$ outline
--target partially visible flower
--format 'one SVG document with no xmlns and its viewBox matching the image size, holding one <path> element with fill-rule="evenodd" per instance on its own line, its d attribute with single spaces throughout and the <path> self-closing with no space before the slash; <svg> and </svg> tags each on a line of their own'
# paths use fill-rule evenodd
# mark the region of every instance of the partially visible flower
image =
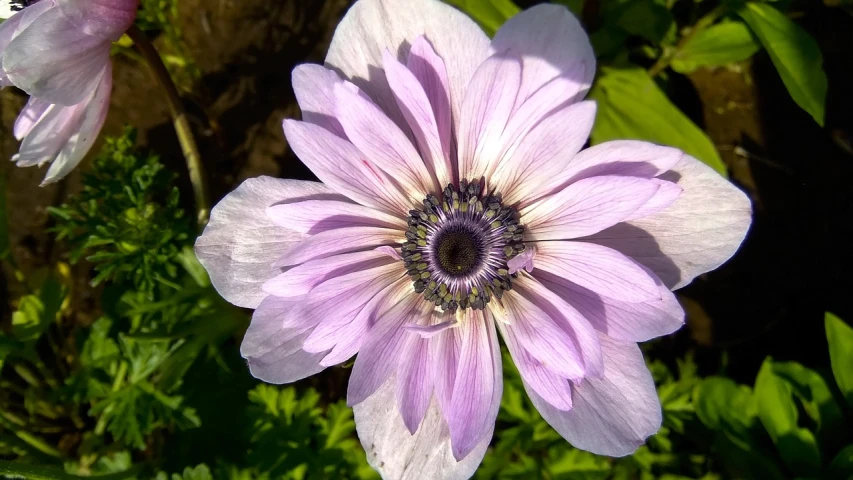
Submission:
<svg viewBox="0 0 853 480">
<path fill-rule="evenodd" d="M 274 384 L 295 381 L 356 356 L 346 393 L 368 461 L 388 479 L 457 479 L 472 476 L 491 440 L 503 388 L 499 332 L 521 374 L 527 394 L 548 423 L 574 446 L 613 457 L 631 453 L 661 426 L 661 404 L 637 343 L 673 332 L 683 324 L 683 311 L 671 291 L 728 260 L 743 240 L 752 217 L 748 198 L 706 165 L 676 149 L 638 141 L 613 141 L 582 150 L 594 122 L 595 103 L 582 100 L 592 82 L 596 62 L 588 37 L 567 8 L 541 4 L 510 19 L 491 41 L 467 16 L 436 0 L 360 0 L 349 10 L 334 35 L 325 66 L 303 65 L 294 70 L 292 83 L 304 120 L 284 120 L 284 131 L 291 148 L 323 183 L 263 177 L 246 181 L 214 208 L 209 222 L 195 249 L 219 293 L 236 305 L 256 309 L 240 350 L 254 376 Z"/>
<path fill-rule="evenodd" d="M 22 142 L 19 152 L 11 158 L 21 167 L 52 163 L 42 184 L 52 183 L 64 177 L 79 163 L 94 143 L 106 118 L 112 86 L 111 43 L 121 37 L 134 21 L 139 0 L 40 0 L 32 3 L 0 24 L 0 88 L 14 85 L 30 95 L 30 99 L 15 123 L 14 134 Z"/>
</svg>

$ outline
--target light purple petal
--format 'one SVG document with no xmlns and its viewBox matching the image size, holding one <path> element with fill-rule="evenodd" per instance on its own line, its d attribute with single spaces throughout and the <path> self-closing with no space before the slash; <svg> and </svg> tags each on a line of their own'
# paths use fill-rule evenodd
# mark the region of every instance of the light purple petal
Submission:
<svg viewBox="0 0 853 480">
<path fill-rule="evenodd" d="M 67 18 L 59 8 L 52 8 L 40 15 L 26 28 L 14 37 L 0 57 L 0 61 L 9 81 L 29 94 L 50 102 L 67 106 L 79 104 L 96 89 L 109 62 L 110 41 L 89 35 L 82 31 L 80 24 Z"/>
<path fill-rule="evenodd" d="M 459 325 L 459 322 L 455 319 L 429 325 L 410 324 L 404 325 L 406 329 L 422 338 L 431 338 L 449 328 L 453 328 Z"/>
<path fill-rule="evenodd" d="M 456 461 L 452 454 L 448 427 L 437 402 L 434 398 L 416 433 L 411 434 L 402 419 L 396 400 L 396 379 L 392 377 L 368 399 L 353 407 L 356 426 L 360 441 L 366 452 L 368 463 L 386 479 L 403 480 L 439 479 L 446 480 L 466 480 L 472 476 L 483 459 L 491 439 L 491 434 L 487 435 L 473 451 L 461 461 Z"/>
<path fill-rule="evenodd" d="M 435 391 L 435 395 L 443 412 L 449 411 L 460 357 L 462 333 L 461 328 L 450 328 L 440 332 L 431 339 L 430 346 L 430 364 L 433 370 L 433 380 Z M 432 324 L 445 324 L 455 320 L 455 316 L 448 313 L 433 312 Z"/>
<path fill-rule="evenodd" d="M 287 328 L 285 324 L 296 324 L 292 317 L 299 316 L 294 302 L 268 297 L 254 312 L 252 321 L 241 345 L 241 354 L 247 361 L 252 375 L 268 383 L 290 383 L 317 373 L 325 368 L 318 363 L 324 354 L 311 354 L 303 350 L 303 343 L 312 328 L 311 324 L 304 324 L 296 328 Z"/>
<path fill-rule="evenodd" d="M 458 121 L 459 106 L 468 82 L 474 71 L 487 56 L 490 40 L 469 17 L 450 6 L 436 0 L 361 0 L 352 6 L 339 24 L 331 43 L 325 63 L 341 72 L 363 90 L 401 127 L 405 127 L 405 122 L 397 107 L 395 99 L 383 75 L 376 73 L 382 66 L 382 57 L 386 49 L 397 55 L 398 61 L 406 58 L 410 47 L 420 35 L 426 37 L 446 66 L 450 96 L 453 106 L 454 118 Z"/>
<path fill-rule="evenodd" d="M 655 195 L 641 207 L 626 219 L 626 221 L 634 220 L 649 216 L 659 212 L 667 208 L 676 201 L 683 191 L 683 189 L 675 183 L 658 179 L 651 179 L 658 184 L 659 188 Z"/>
<path fill-rule="evenodd" d="M 595 330 L 586 318 L 564 300 L 546 288 L 534 278 L 527 276 L 521 276 L 515 282 L 513 291 L 518 293 L 513 298 L 523 297 L 529 304 L 534 305 L 549 318 L 553 320 L 560 329 L 568 335 L 576 355 L 580 357 L 583 366 L 584 376 L 600 376 L 603 372 L 603 365 L 602 354 Z M 548 362 L 544 362 L 546 366 L 558 373 Z M 536 359 L 541 361 L 536 355 L 530 352 Z M 526 315 L 522 310 L 521 315 Z"/>
<path fill-rule="evenodd" d="M 461 329 L 461 341 L 457 371 L 449 408 L 444 412 L 449 427 L 454 458 L 461 460 L 474 451 L 485 438 L 491 438 L 497 413 L 495 403 L 499 404 L 502 391 L 501 355 L 493 322 L 481 311 L 475 311 L 468 314 L 464 325 Z"/>
<path fill-rule="evenodd" d="M 349 227 L 332 230 L 327 230 L 311 236 L 296 244 L 279 259 L 276 264 L 280 266 L 290 266 L 297 265 L 310 260 L 327 257 L 332 255 L 360 250 L 371 249 L 383 245 L 392 245 L 404 241 L 405 237 L 401 230 L 373 227 Z"/>
<path fill-rule="evenodd" d="M 246 357 L 250 372 L 253 376 L 268 383 L 279 384 L 291 383 L 313 375 L 325 369 L 319 362 L 324 354 L 308 353 L 301 348 L 302 342 L 309 332 L 303 332 L 266 353 L 255 357 Z"/>
<path fill-rule="evenodd" d="M 501 334 L 517 368 L 524 381 L 528 385 L 541 396 L 551 405 L 559 410 L 570 410 L 572 406 L 571 386 L 568 380 L 557 375 L 531 356 L 520 343 L 512 330 L 506 328 L 505 324 L 499 320 L 496 324 Z"/>
<path fill-rule="evenodd" d="M 433 389 L 429 359 L 429 341 L 416 335 L 409 335 L 405 341 L 396 378 L 397 382 L 397 403 L 404 423 L 411 434 L 415 434 L 425 415 L 431 401 Z"/>
<path fill-rule="evenodd" d="M 702 273 L 715 269 L 733 255 L 745 237 L 751 221 L 752 213 L 750 201 L 744 193 L 703 163 L 685 154 L 672 171 L 660 178 L 676 182 L 684 191 L 673 204 L 656 214 L 612 227 L 587 239 L 612 248 L 632 257 L 655 272 L 666 285 L 672 289 L 680 288 Z"/>
<path fill-rule="evenodd" d="M 582 151 L 573 158 L 566 168 L 556 180 L 558 184 L 565 186 L 572 182 L 588 177 L 604 175 L 637 176 L 648 178 L 656 177 L 671 169 L 679 162 L 684 154 L 681 150 L 674 148 L 636 140 L 617 140 L 596 145 Z"/>
<path fill-rule="evenodd" d="M 324 184 L 305 181 L 259 177 L 245 181 L 212 209 L 210 221 L 201 236 L 196 240 L 195 251 L 201 263 L 210 275 L 212 283 L 222 297 L 235 305 L 255 309 L 268 294 L 261 287 L 265 282 L 281 273 L 281 269 L 273 265 L 285 250 L 304 239 L 306 235 L 283 228 L 275 224 L 265 213 L 267 207 L 281 201 L 294 200 L 335 193 Z"/>
<path fill-rule="evenodd" d="M 402 326 L 406 323 L 425 315 L 424 308 L 428 306 L 422 298 L 416 295 L 405 295 L 384 314 L 379 318 L 370 330 L 366 339 L 360 350 L 350 376 L 347 394 L 347 403 L 352 406 L 362 402 L 374 393 L 397 369 L 407 338 L 412 335 Z"/>
<path fill-rule="evenodd" d="M 640 302 L 660 300 L 660 289 L 646 271 L 631 259 L 615 250 L 592 243 L 564 241 L 537 242 L 536 261 L 535 268 L 543 270 L 604 296 L 626 302 Z"/>
<path fill-rule="evenodd" d="M 658 184 L 652 180 L 635 177 L 599 176 L 580 180 L 570 185 L 563 190 L 520 211 L 522 222 L 528 230 L 528 239 L 537 241 L 571 239 L 594 234 L 623 221 L 639 209 L 656 194 L 659 188 Z"/>
<path fill-rule="evenodd" d="M 660 404 L 653 380 L 643 359 L 642 353 L 636 344 L 618 342 L 600 333 L 601 346 L 605 356 L 605 372 L 603 378 L 587 378 L 573 388 L 573 408 L 569 411 L 561 411 L 552 406 L 526 384 L 525 389 L 542 416 L 555 430 L 575 447 L 600 455 L 615 456 L 624 456 L 632 453 L 660 428 L 662 419 Z"/>
<path fill-rule="evenodd" d="M 476 71 L 465 92 L 460 119 L 458 134 L 458 143 L 460 179 L 475 179 L 491 173 L 497 165 L 503 148 L 500 139 L 510 117 L 516 100 L 521 74 L 521 63 L 519 59 L 500 54 L 487 58 Z"/>
<path fill-rule="evenodd" d="M 351 273 L 365 270 L 388 263 L 388 257 L 385 253 L 374 250 L 342 254 L 309 261 L 294 267 L 264 283 L 263 290 L 269 294 L 281 297 L 298 297 L 306 294 L 319 284 Z"/>
<path fill-rule="evenodd" d="M 87 34 L 101 37 L 110 41 L 117 41 L 132 24 L 136 16 L 139 0 L 64 0 L 58 3 L 64 14 L 75 21 L 80 29 Z"/>
<path fill-rule="evenodd" d="M 337 73 L 320 65 L 312 64 L 302 64 L 295 67 L 292 72 L 291 83 L 298 103 L 301 109 L 303 121 L 320 126 L 341 137 L 346 138 L 343 128 L 335 117 L 334 85 L 344 82 Z"/>
<path fill-rule="evenodd" d="M 31 97 L 20 113 L 15 122 L 13 130 L 14 135 L 18 140 L 22 140 L 31 132 L 35 125 L 39 122 L 46 112 L 53 104 L 34 97 Z"/>
<path fill-rule="evenodd" d="M 495 305 L 491 309 L 498 321 L 503 323 L 502 332 L 507 332 L 534 358 L 547 369 L 565 378 L 572 379 L 580 379 L 585 375 L 584 360 L 579 346 L 575 340 L 557 321 L 564 322 L 562 318 L 558 320 L 552 318 L 551 312 L 545 310 L 515 290 L 505 293 L 502 302 L 506 313 L 499 311 Z"/>
<path fill-rule="evenodd" d="M 386 313 L 393 305 L 401 300 L 404 295 L 411 295 L 411 283 L 407 276 L 386 287 L 382 292 L 373 297 L 361 310 L 354 320 L 341 328 L 337 335 L 337 341 L 334 347 L 321 362 L 322 365 L 331 366 L 347 360 L 357 353 L 361 347 L 371 327 L 376 323 L 377 319 Z"/>
<path fill-rule="evenodd" d="M 307 200 L 305 201 L 273 205 L 267 209 L 267 213 L 275 223 L 289 229 L 303 233 L 312 234 L 334 229 L 353 226 L 371 226 L 387 228 L 399 228 L 405 225 L 405 221 L 398 217 L 390 215 L 382 211 L 345 201 L 337 200 Z"/>
<path fill-rule="evenodd" d="M 390 53 L 386 52 L 383 61 L 387 81 L 394 94 L 400 109 L 415 139 L 422 158 L 429 172 L 436 180 L 438 185 L 446 185 L 452 181 L 452 166 L 449 159 L 449 145 L 444 145 L 434 111 L 426 92 L 417 77 L 405 66 L 396 60 Z M 424 42 L 423 37 L 418 37 Z M 449 109 L 445 113 L 449 115 Z"/>
<path fill-rule="evenodd" d="M 424 191 L 428 191 L 434 184 L 427 168 L 417 151 L 405 134 L 377 105 L 344 84 L 335 85 L 336 115 L 348 137 L 364 156 L 398 182 L 414 202 L 420 201 Z"/>
<path fill-rule="evenodd" d="M 535 246 L 529 246 L 523 251 L 508 261 L 507 265 L 509 273 L 513 274 L 525 269 L 528 273 L 532 272 L 535 267 L 534 261 L 535 255 Z"/>
<path fill-rule="evenodd" d="M 570 75 L 578 85 L 578 98 L 582 97 L 590 87 L 595 71 L 595 57 L 587 35 L 578 21 L 565 7 L 554 5 L 537 5 L 518 14 L 510 19 L 499 29 L 491 43 L 491 52 L 507 52 L 523 59 L 523 75 L 519 96 L 520 100 L 526 99 L 544 85 L 559 75 Z"/>
<path fill-rule="evenodd" d="M 251 323 L 244 336 L 240 349 L 241 355 L 245 358 L 260 356 L 278 348 L 278 346 L 313 328 L 317 324 L 317 319 L 307 318 L 301 315 L 301 299 L 287 299 L 269 296 L 260 303 L 253 313 Z"/>
<path fill-rule="evenodd" d="M 101 81 L 91 98 L 86 99 L 77 125 L 65 143 L 52 161 L 42 185 L 53 183 L 63 178 L 76 167 L 89 151 L 97 139 L 106 118 L 109 109 L 112 86 L 112 70 L 111 65 L 107 64 Z"/>
<path fill-rule="evenodd" d="M 506 204 L 528 203 L 537 197 L 545 186 L 553 182 L 553 178 L 559 175 L 573 156 L 579 152 L 587 140 L 593 125 L 596 109 L 595 102 L 585 101 L 567 106 L 555 112 L 534 126 L 532 130 L 521 138 L 517 146 L 510 155 L 503 158 L 489 182 L 495 190 L 503 193 Z"/>
<path fill-rule="evenodd" d="M 382 210 L 391 213 L 407 212 L 411 205 L 411 201 L 388 176 L 367 160 L 364 156 L 354 145 L 322 127 L 309 123 L 292 120 L 285 120 L 283 126 L 286 137 L 291 147 L 300 159 L 321 181 L 359 204 Z"/>
<path fill-rule="evenodd" d="M 305 343 L 305 350 L 313 352 L 331 351 L 337 344 L 346 342 L 345 329 L 353 322 L 357 322 L 364 327 L 356 326 L 358 332 L 373 324 L 369 311 L 364 311 L 365 306 L 375 304 L 370 302 L 385 290 L 397 293 L 397 289 L 390 289 L 406 274 L 400 263 L 392 264 L 352 273 L 335 278 L 320 285 L 309 293 L 305 300 L 307 305 L 301 314 L 315 320 L 319 323 Z"/>
<path fill-rule="evenodd" d="M 684 312 L 674 295 L 653 273 L 649 272 L 659 285 L 661 300 L 636 303 L 623 302 L 602 296 L 559 277 L 538 270 L 534 275 L 544 286 L 565 300 L 582 314 L 595 329 L 616 340 L 631 342 L 641 342 L 672 333 L 684 325 Z"/>
<path fill-rule="evenodd" d="M 69 107 L 53 104 L 49 106 L 23 139 L 17 155 L 12 158 L 20 167 L 24 167 L 48 163 L 55 159 L 66 143 L 80 126 L 86 106 L 85 101 L 80 104 Z"/>
<path fill-rule="evenodd" d="M 455 157 L 455 151 L 451 151 L 452 131 L 452 118 L 449 77 L 444 61 L 438 56 L 427 39 L 423 36 L 418 36 L 413 43 L 407 61 L 407 67 L 417 79 L 421 85 L 431 106 L 437 129 L 444 158 L 447 163 L 444 167 L 436 165 L 435 170 L 439 172 L 446 168 L 449 175 L 448 181 L 456 181 L 455 176 L 457 172 Z M 438 175 L 440 183 L 442 175 Z"/>
</svg>

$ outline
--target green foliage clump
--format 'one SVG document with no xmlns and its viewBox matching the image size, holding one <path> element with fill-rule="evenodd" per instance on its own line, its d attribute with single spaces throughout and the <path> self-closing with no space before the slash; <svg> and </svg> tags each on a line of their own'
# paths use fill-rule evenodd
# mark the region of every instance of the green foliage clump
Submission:
<svg viewBox="0 0 853 480">
<path fill-rule="evenodd" d="M 105 148 L 94 160 L 92 170 L 84 175 L 83 190 L 61 206 L 49 209 L 57 222 L 55 229 L 58 238 L 68 241 L 72 263 L 84 258 L 93 263 L 98 273 L 93 280 L 94 286 L 105 281 L 117 282 L 129 281 L 135 289 L 151 292 L 159 282 L 173 282 L 178 274 L 178 252 L 191 240 L 192 224 L 179 206 L 179 191 L 174 185 L 175 175 L 164 168 L 155 155 L 141 153 L 135 149 L 135 130 L 127 129 L 122 137 L 107 139 Z"/>
</svg>

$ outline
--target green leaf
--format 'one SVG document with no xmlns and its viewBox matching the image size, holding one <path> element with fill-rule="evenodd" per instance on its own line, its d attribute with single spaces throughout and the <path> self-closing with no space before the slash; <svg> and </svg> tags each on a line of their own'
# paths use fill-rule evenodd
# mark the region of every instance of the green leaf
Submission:
<svg viewBox="0 0 853 480">
<path fill-rule="evenodd" d="M 826 312 L 825 317 L 825 328 L 828 343 L 833 375 L 838 386 L 849 405 L 853 408 L 853 368 L 850 367 L 853 363 L 853 329 L 832 313 Z"/>
<path fill-rule="evenodd" d="M 786 16 L 768 4 L 749 2 L 738 10 L 738 14 L 744 19 L 768 52 L 788 91 L 796 103 L 814 118 L 819 125 L 824 126 L 825 103 L 828 85 L 826 76 L 822 66 L 822 55 L 815 40 Z"/>
<path fill-rule="evenodd" d="M 821 463 L 820 452 L 814 435 L 808 430 L 798 426 L 798 413 L 796 405 L 792 397 L 793 393 L 788 383 L 774 373 L 772 360 L 768 357 L 764 362 L 756 379 L 755 392 L 759 418 L 775 444 L 785 464 L 795 473 L 801 475 L 813 475 L 819 472 Z"/>
<path fill-rule="evenodd" d="M 635 66 L 624 69 L 602 67 L 602 71 L 589 96 L 598 102 L 598 115 L 591 137 L 593 144 L 619 139 L 639 139 L 676 147 L 681 149 L 712 167 L 722 175 L 726 176 L 726 168 L 713 144 L 706 134 L 701 130 L 674 105 L 669 100 L 644 69 Z"/>
<path fill-rule="evenodd" d="M 448 3 L 455 6 L 473 18 L 484 30 L 491 38 L 504 22 L 519 12 L 521 9 L 510 0 L 447 0 Z"/>
<path fill-rule="evenodd" d="M 752 56 L 760 49 L 760 45 L 747 26 L 739 22 L 725 22 L 710 27 L 700 32 L 690 39 L 674 56 L 670 66 L 676 71 L 682 73 L 689 73 L 703 66 L 715 67 L 744 60 Z"/>
<path fill-rule="evenodd" d="M 749 387 L 738 385 L 731 379 L 713 376 L 707 378 L 695 389 L 693 402 L 697 416 L 702 423 L 710 429 L 721 431 L 741 445 L 748 445 L 750 441 L 749 430 L 755 421 L 757 413 L 753 395 Z"/>
<path fill-rule="evenodd" d="M 630 0 L 619 3 L 605 14 L 605 24 L 616 25 L 629 34 L 638 36 L 655 43 L 660 43 L 675 26 L 675 20 L 665 3 L 654 0 Z"/>
<path fill-rule="evenodd" d="M 164 472 L 160 472 L 155 478 L 155 480 L 181 480 L 213 480 L 213 477 L 209 468 L 205 464 L 201 464 L 195 467 L 186 467 L 181 474 L 176 473 L 171 475 L 170 477 Z"/>
<path fill-rule="evenodd" d="M 817 432 L 821 439 L 831 440 L 843 434 L 842 412 L 823 377 L 816 372 L 794 362 L 773 362 L 773 370 L 776 375 L 788 383 L 794 393 L 800 401 L 806 414 L 814 420 L 818 426 Z"/>
<path fill-rule="evenodd" d="M 12 314 L 12 335 L 20 341 L 34 343 L 52 323 L 56 321 L 66 294 L 65 288 L 53 277 L 48 277 L 40 289 L 37 295 L 26 295 L 19 300 L 18 310 Z"/>
<path fill-rule="evenodd" d="M 853 444 L 851 444 L 842 449 L 831 462 L 828 467 L 828 478 L 846 478 L 848 479 L 853 477 Z"/>
</svg>

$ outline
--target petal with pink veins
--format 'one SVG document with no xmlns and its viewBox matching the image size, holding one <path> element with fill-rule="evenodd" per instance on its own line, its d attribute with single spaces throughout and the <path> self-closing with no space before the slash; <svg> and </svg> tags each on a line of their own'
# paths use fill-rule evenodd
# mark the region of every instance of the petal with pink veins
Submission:
<svg viewBox="0 0 853 480">
<path fill-rule="evenodd" d="M 357 203 L 391 213 L 407 212 L 412 205 L 411 201 L 398 185 L 375 165 L 367 161 L 363 154 L 351 143 L 320 126 L 309 123 L 286 119 L 283 123 L 285 135 L 290 146 L 302 162 L 324 183 Z"/>
<path fill-rule="evenodd" d="M 614 341 L 604 334 L 599 334 L 601 345 L 606 360 L 604 378 L 586 378 L 578 385 L 573 387 L 573 408 L 569 411 L 561 411 L 551 405 L 526 383 L 525 388 L 533 403 L 543 417 L 555 430 L 575 447 L 597 454 L 617 457 L 631 454 L 660 428 L 662 419 L 660 404 L 653 380 L 637 344 Z"/>
<path fill-rule="evenodd" d="M 402 128 L 406 125 L 384 76 L 376 73 L 382 66 L 382 56 L 386 50 L 391 51 L 401 60 L 407 58 L 409 46 L 413 45 L 417 38 L 423 36 L 430 42 L 437 55 L 445 63 L 454 121 L 458 121 L 461 100 L 473 72 L 488 55 L 489 39 L 470 17 L 450 6 L 437 0 L 361 0 L 352 6 L 337 27 L 326 57 L 326 64 L 339 71 L 363 90 Z"/>
<path fill-rule="evenodd" d="M 350 202 L 345 199 L 341 200 L 307 200 L 298 202 L 277 204 L 268 208 L 266 212 L 275 223 L 289 229 L 308 234 L 315 234 L 324 231 L 353 226 L 372 226 L 384 228 L 400 228 L 406 223 L 401 218 L 372 208 Z"/>
<path fill-rule="evenodd" d="M 569 73 L 578 86 L 577 98 L 582 98 L 591 86 L 596 68 L 595 56 L 587 35 L 577 18 L 564 6 L 544 4 L 535 6 L 519 13 L 507 21 L 496 33 L 491 43 L 491 52 L 507 52 L 523 59 L 523 74 L 519 97 L 522 102 L 555 77 Z"/>
<path fill-rule="evenodd" d="M 718 267 L 732 256 L 745 237 L 751 222 L 752 210 L 749 198 L 741 191 L 705 164 L 685 154 L 672 170 L 660 178 L 674 182 L 683 190 L 676 201 L 665 209 L 648 216 L 612 227 L 590 236 L 587 240 L 613 248 L 633 258 L 650 269 L 671 289 L 681 288 L 697 276 Z"/>
<path fill-rule="evenodd" d="M 281 273 L 281 269 L 273 265 L 283 252 L 308 236 L 276 225 L 265 213 L 268 207 L 278 202 L 335 193 L 328 186 L 317 182 L 283 179 L 262 176 L 245 181 L 216 205 L 212 210 L 210 220 L 195 244 L 196 255 L 209 274 L 213 285 L 223 298 L 238 306 L 255 309 L 268 294 L 262 288 L 264 283 Z"/>
<path fill-rule="evenodd" d="M 526 240 L 538 241 L 553 240 L 567 240 L 594 234 L 623 221 L 637 211 L 656 194 L 660 187 L 657 183 L 649 179 L 635 177 L 599 176 L 580 180 L 570 185 L 561 191 L 521 210 L 521 221 L 528 230 Z"/>
<path fill-rule="evenodd" d="M 536 269 L 545 271 L 597 293 L 610 298 L 627 302 L 639 302 L 660 300 L 660 290 L 651 276 L 633 260 L 615 250 L 592 243 L 567 241 L 549 241 L 536 243 Z"/>
</svg>

